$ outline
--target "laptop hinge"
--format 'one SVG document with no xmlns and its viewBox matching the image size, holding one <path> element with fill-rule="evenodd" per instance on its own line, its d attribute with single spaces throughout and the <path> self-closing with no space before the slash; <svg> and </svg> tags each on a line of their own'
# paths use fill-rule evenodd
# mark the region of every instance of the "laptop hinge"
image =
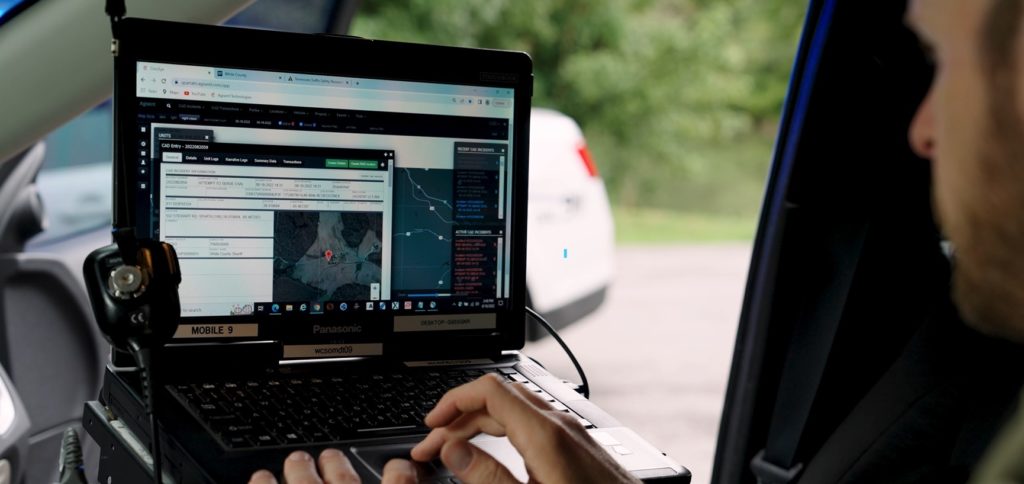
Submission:
<svg viewBox="0 0 1024 484">
<path fill-rule="evenodd" d="M 281 345 L 270 342 L 252 342 L 241 344 L 191 344 L 169 345 L 164 348 L 159 356 L 163 371 L 172 376 L 194 375 L 201 374 L 209 376 L 234 375 L 240 372 L 255 372 L 275 368 L 281 357 Z"/>
<path fill-rule="evenodd" d="M 795 482 L 803 468 L 803 463 L 796 463 L 793 467 L 786 469 L 768 461 L 764 458 L 765 450 L 761 449 L 750 462 L 751 469 L 757 480 L 757 484 L 790 484 Z"/>
</svg>

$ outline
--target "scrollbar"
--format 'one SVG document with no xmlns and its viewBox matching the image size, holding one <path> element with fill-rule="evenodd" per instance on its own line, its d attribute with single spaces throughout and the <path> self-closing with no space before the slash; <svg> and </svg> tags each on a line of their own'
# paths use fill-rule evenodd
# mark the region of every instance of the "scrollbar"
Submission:
<svg viewBox="0 0 1024 484">
<path fill-rule="evenodd" d="M 498 204 L 498 219 L 504 219 L 505 189 L 505 162 L 506 158 L 505 155 L 499 155 L 499 163 Z"/>
<path fill-rule="evenodd" d="M 503 237 L 497 237 L 497 264 L 495 273 L 496 283 L 495 285 L 496 289 L 496 298 L 502 298 L 503 288 L 503 269 L 502 271 L 504 253 L 503 246 Z"/>
</svg>

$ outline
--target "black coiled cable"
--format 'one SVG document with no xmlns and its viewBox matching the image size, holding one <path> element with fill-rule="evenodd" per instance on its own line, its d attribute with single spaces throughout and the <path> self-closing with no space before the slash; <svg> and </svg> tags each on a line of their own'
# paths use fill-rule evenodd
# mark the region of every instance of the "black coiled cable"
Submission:
<svg viewBox="0 0 1024 484">
<path fill-rule="evenodd" d="M 563 349 L 575 367 L 580 377 L 581 381 L 578 390 L 585 398 L 589 399 L 590 393 L 590 387 L 586 376 L 580 364 L 573 353 L 563 339 L 559 335 L 555 329 L 546 320 L 546 319 L 533 309 L 526 306 L 526 312 L 546 329 Z"/>
<path fill-rule="evenodd" d="M 60 450 L 59 465 L 59 484 L 85 484 L 87 483 L 84 471 L 84 467 L 81 444 L 77 433 L 74 428 L 69 428 L 64 431 Z"/>
</svg>

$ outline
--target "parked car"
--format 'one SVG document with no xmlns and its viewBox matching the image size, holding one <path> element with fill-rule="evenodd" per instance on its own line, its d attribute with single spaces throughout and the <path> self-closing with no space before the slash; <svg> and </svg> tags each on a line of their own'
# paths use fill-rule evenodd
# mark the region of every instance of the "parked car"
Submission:
<svg viewBox="0 0 1024 484">
<path fill-rule="evenodd" d="M 533 109 L 531 117 L 529 203 L 528 211 L 527 286 L 531 306 L 546 317 L 556 328 L 565 327 L 599 307 L 611 282 L 614 257 L 614 227 L 610 205 L 604 184 L 577 123 L 566 115 L 547 109 Z M 528 339 L 535 340 L 547 333 L 535 325 L 529 325 L 527 332 Z"/>
</svg>

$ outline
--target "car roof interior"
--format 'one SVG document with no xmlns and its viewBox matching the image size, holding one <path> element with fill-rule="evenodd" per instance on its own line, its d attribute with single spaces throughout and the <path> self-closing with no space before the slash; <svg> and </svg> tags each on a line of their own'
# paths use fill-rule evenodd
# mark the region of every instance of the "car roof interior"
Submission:
<svg viewBox="0 0 1024 484">
<path fill-rule="evenodd" d="M 111 95 L 113 82 L 110 58 L 110 26 L 101 2 L 69 2 L 58 0 L 38 0 L 0 28 L 0 65 L 19 68 L 5 68 L 3 77 L 4 89 L 0 90 L 0 104 L 7 113 L 17 113 L 16 122 L 7 123 L 0 133 L 0 163 L 19 152 L 78 114 L 96 105 Z M 253 0 L 177 0 L 173 2 L 146 1 L 130 3 L 130 14 L 140 17 L 203 23 L 217 23 L 229 17 Z M 26 93 L 47 93 L 43 95 L 26 95 Z M 69 44 L 77 47 L 69 50 Z"/>
<path fill-rule="evenodd" d="M 979 334 L 962 323 L 949 298 L 950 265 L 930 208 L 930 165 L 910 152 L 907 130 L 933 74 L 914 36 L 902 22 L 906 2 L 887 0 L 849 1 L 812 1 L 773 164 L 738 333 L 729 388 L 721 426 L 713 483 L 752 482 L 751 460 L 768 445 L 765 455 L 786 466 L 804 464 L 799 482 L 898 482 L 915 479 L 931 482 L 963 482 L 1016 399 L 1021 380 L 1019 351 L 1009 344 Z M 773 443 L 797 438 L 796 452 L 770 456 Z M 801 387 L 814 384 L 811 375 L 821 381 L 813 398 L 801 399 Z M 787 424 L 797 421 L 805 431 Z"/>
</svg>

